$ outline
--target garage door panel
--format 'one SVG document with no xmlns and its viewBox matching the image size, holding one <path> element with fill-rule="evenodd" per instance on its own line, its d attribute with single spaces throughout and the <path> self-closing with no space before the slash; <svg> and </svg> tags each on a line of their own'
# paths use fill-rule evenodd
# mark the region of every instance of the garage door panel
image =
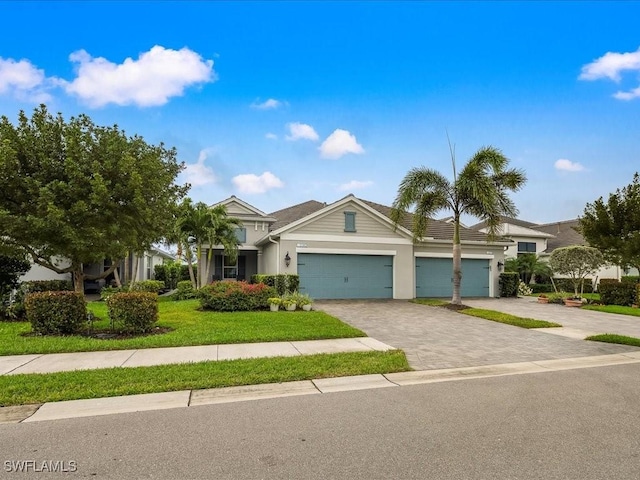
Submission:
<svg viewBox="0 0 640 480">
<path fill-rule="evenodd" d="M 318 299 L 389 298 L 393 298 L 393 258 L 389 256 L 365 255 L 313 254 L 298 254 L 298 273 L 300 277 L 300 291 Z"/>
<path fill-rule="evenodd" d="M 449 258 L 416 258 L 416 297 L 451 297 L 453 292 L 453 260 Z M 462 272 L 461 293 L 462 297 L 488 297 L 490 277 L 489 266 L 489 259 L 468 259 L 462 258 Z"/>
</svg>

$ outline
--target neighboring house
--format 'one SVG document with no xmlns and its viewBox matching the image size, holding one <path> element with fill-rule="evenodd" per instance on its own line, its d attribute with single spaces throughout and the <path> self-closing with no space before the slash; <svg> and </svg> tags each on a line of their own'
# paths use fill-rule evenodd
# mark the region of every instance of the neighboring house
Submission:
<svg viewBox="0 0 640 480">
<path fill-rule="evenodd" d="M 144 254 L 138 257 L 138 270 L 137 281 L 154 279 L 154 266 L 174 259 L 173 255 L 156 248 L 144 252 Z M 72 280 L 72 276 L 70 273 L 58 274 L 47 268 L 33 263 L 31 269 L 24 275 L 20 277 L 20 281 L 47 280 Z M 111 263 L 108 259 L 101 263 L 84 265 L 84 273 L 88 275 L 97 275 L 109 269 Z M 104 279 L 94 280 L 85 280 L 84 285 L 86 291 L 98 291 L 104 286 L 109 284 L 114 277 L 112 273 L 111 275 Z M 64 267 L 70 265 L 66 259 L 60 259 L 60 266 Z M 135 257 L 129 257 L 130 269 L 133 269 L 135 262 Z M 119 273 L 122 277 L 124 270 L 124 262 L 122 262 L 119 268 Z"/>
<path fill-rule="evenodd" d="M 222 249 L 214 247 L 214 255 L 208 279 L 249 280 L 253 273 L 282 274 L 298 274 L 300 278 L 300 291 L 318 299 L 386 298 L 407 299 L 418 297 L 450 297 L 452 293 L 452 246 L 453 224 L 431 219 L 423 241 L 415 245 L 412 239 L 410 215 L 396 228 L 390 218 L 391 208 L 349 195 L 331 204 L 310 201 L 268 214 L 233 196 L 219 203 L 227 207 L 228 214 L 242 220 L 243 228 L 238 231 L 239 253 L 235 265 L 224 253 Z M 486 234 L 461 227 L 463 277 L 462 282 L 462 295 L 481 297 L 498 296 L 498 263 L 504 262 L 504 251 L 512 242 L 503 239 L 488 243 Z"/>
<path fill-rule="evenodd" d="M 548 256 L 557 248 L 575 245 L 587 245 L 585 239 L 577 230 L 579 219 L 539 224 L 503 216 L 503 220 L 498 231 L 505 237 L 513 240 L 514 244 L 505 251 L 505 258 L 515 258 L 522 253 L 535 253 L 543 258 Z M 594 275 L 594 279 L 613 278 L 620 279 L 622 275 L 626 275 L 625 270 L 618 266 L 604 266 Z M 469 228 L 486 233 L 486 223 L 482 222 Z"/>
</svg>

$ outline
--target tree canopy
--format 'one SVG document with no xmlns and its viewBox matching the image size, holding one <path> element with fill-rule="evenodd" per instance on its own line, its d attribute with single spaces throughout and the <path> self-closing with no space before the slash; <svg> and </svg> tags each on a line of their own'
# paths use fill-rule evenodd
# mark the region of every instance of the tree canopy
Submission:
<svg viewBox="0 0 640 480">
<path fill-rule="evenodd" d="M 409 171 L 400 184 L 391 215 L 393 221 L 398 224 L 410 208 L 414 207 L 413 230 L 414 241 L 420 241 L 424 236 L 429 221 L 438 211 L 447 210 L 453 212 L 453 288 L 452 303 L 461 304 L 460 289 L 462 275 L 461 262 L 460 219 L 464 213 L 486 221 L 489 239 L 495 238 L 502 216 L 515 216 L 518 211 L 507 193 L 519 190 L 526 182 L 525 174 L 520 169 L 507 169 L 509 161 L 499 149 L 490 146 L 479 149 L 457 175 L 454 152 L 451 148 L 451 157 L 453 168 L 453 180 L 451 181 L 437 171 L 426 167 L 414 168 Z"/>
<path fill-rule="evenodd" d="M 77 291 L 82 289 L 83 264 L 102 262 L 106 258 L 120 260 L 130 251 L 141 252 L 162 239 L 171 227 L 172 213 L 177 203 L 186 193 L 188 186 L 179 186 L 174 182 L 182 167 L 176 160 L 176 149 L 146 143 L 141 136 L 128 137 L 117 125 L 109 127 L 95 125 L 89 117 L 83 114 L 65 121 L 61 113 L 52 116 L 42 104 L 29 119 L 22 110 L 14 126 L 5 115 L 0 118 L 0 233 L 7 244 L 26 250 L 34 262 L 58 273 L 73 273 Z M 62 257 L 70 261 L 70 266 L 60 265 L 55 259 Z M 114 260 L 112 269 L 90 278 L 100 278 L 109 274 L 116 265 Z"/>
<path fill-rule="evenodd" d="M 549 260 L 550 266 L 555 273 L 569 276 L 574 287 L 574 293 L 577 297 L 579 288 L 582 295 L 584 280 L 588 275 L 595 273 L 604 263 L 604 258 L 602 254 L 598 249 L 591 247 L 579 245 L 556 248 L 551 254 Z"/>
<path fill-rule="evenodd" d="M 631 184 L 611 194 L 606 202 L 602 197 L 592 203 L 588 203 L 585 208 L 584 214 L 580 219 L 580 231 L 588 244 L 599 249 L 610 263 L 626 267 L 634 267 L 640 271 L 640 174 L 635 173 Z"/>
</svg>

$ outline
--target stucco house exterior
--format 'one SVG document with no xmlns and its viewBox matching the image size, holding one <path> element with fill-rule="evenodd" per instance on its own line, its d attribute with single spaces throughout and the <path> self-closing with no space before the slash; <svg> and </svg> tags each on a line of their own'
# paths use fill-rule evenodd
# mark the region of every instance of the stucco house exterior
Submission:
<svg viewBox="0 0 640 480">
<path fill-rule="evenodd" d="M 538 224 L 508 217 L 504 217 L 498 231 L 506 238 L 513 240 L 513 244 L 505 250 L 505 258 L 516 258 L 519 254 L 528 253 L 535 253 L 545 260 L 557 248 L 575 245 L 587 245 L 586 241 L 577 229 L 579 225 L 579 219 L 574 219 L 543 224 Z M 593 277 L 594 282 L 604 278 L 620 279 L 622 275 L 628 274 L 624 269 L 616 265 L 608 265 L 601 268 Z M 486 232 L 486 223 L 483 222 L 470 227 L 481 232 Z"/>
<path fill-rule="evenodd" d="M 407 299 L 418 297 L 450 297 L 452 293 L 452 250 L 453 224 L 431 219 L 423 242 L 414 245 L 411 232 L 411 219 L 409 214 L 403 224 L 395 227 L 391 219 L 389 207 L 349 195 L 333 203 L 327 204 L 312 200 L 268 214 L 234 196 L 219 203 L 226 206 L 229 215 L 241 219 L 243 226 L 237 232 L 240 245 L 237 261 L 233 264 L 220 247 L 213 247 L 214 253 L 207 282 L 214 280 L 249 280 L 253 273 L 277 274 L 282 273 L 300 275 L 300 291 L 318 299 L 384 298 Z M 463 281 L 462 296 L 488 297 L 498 295 L 499 264 L 504 263 L 504 250 L 512 244 L 510 240 L 487 241 L 485 233 L 461 227 Z"/>
</svg>

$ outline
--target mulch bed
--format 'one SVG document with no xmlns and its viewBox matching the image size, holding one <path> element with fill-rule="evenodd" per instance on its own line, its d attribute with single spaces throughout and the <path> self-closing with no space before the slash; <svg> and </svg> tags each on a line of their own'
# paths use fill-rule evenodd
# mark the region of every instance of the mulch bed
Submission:
<svg viewBox="0 0 640 480">
<path fill-rule="evenodd" d="M 465 305 L 458 305 L 450 303 L 440 306 L 443 308 L 454 311 L 459 311 L 467 309 L 472 307 L 470 307 Z"/>
<path fill-rule="evenodd" d="M 115 340 L 124 339 L 143 337 L 168 333 L 174 330 L 172 327 L 154 327 L 150 332 L 142 333 L 132 333 L 112 331 L 111 329 L 94 329 L 91 331 L 86 331 L 82 332 L 77 335 L 46 335 L 49 336 L 56 337 L 79 336 L 104 340 L 108 340 L 115 339 Z M 33 332 L 27 332 L 20 335 L 26 337 L 42 337 L 43 335 Z"/>
</svg>

